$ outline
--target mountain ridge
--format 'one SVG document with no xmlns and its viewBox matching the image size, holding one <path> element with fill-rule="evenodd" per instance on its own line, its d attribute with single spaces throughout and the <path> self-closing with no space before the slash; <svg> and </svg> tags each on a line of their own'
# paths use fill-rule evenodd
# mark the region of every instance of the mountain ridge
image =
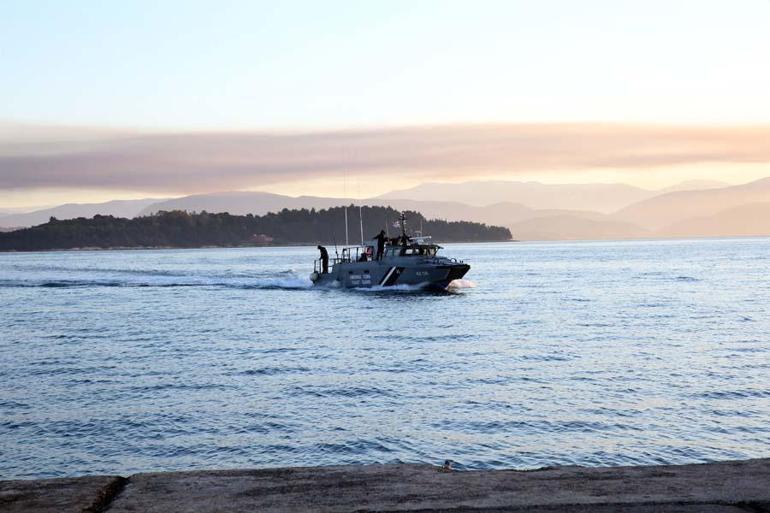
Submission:
<svg viewBox="0 0 770 513">
<path fill-rule="evenodd" d="M 326 209 L 343 205 L 361 205 L 390 207 L 400 210 L 420 211 L 427 217 L 452 221 L 467 221 L 509 227 L 516 239 L 533 240 L 616 239 L 648 237 L 688 236 L 686 226 L 691 226 L 694 234 L 708 232 L 700 223 L 722 211 L 748 204 L 770 202 L 770 177 L 743 184 L 719 187 L 720 183 L 712 181 L 690 181 L 660 190 L 667 191 L 628 205 L 614 212 L 567 208 L 571 201 L 559 201 L 561 208 L 536 208 L 510 199 L 481 205 L 464 203 L 446 198 L 428 200 L 378 197 L 365 199 L 301 196 L 295 197 L 260 191 L 225 191 L 163 199 L 121 200 L 94 204 L 68 204 L 29 213 L 0 216 L 0 228 L 5 230 L 43 223 L 51 218 L 89 217 L 96 214 L 123 217 L 145 216 L 162 211 L 184 210 L 190 212 L 228 212 L 234 215 L 262 215 L 287 209 Z M 495 187 L 501 184 L 525 185 L 540 188 L 543 184 L 536 182 L 467 182 L 463 184 L 438 184 L 455 191 L 455 196 L 462 192 L 467 183 L 482 183 L 486 187 Z M 734 221 L 722 223 L 724 236 L 742 232 Z M 598 195 L 610 190 L 618 184 L 597 184 Z M 585 184 L 565 184 L 568 191 L 582 190 Z M 549 194 L 560 189 L 551 183 L 548 187 Z M 679 190 L 697 186 L 706 188 L 695 190 Z M 748 220 L 756 230 L 760 227 L 752 220 Z M 763 233 L 770 235 L 770 220 L 767 229 Z M 635 194 L 643 189 L 631 187 Z M 586 204 L 584 197 L 577 204 Z M 749 209 L 732 214 L 740 215 Z"/>
<path fill-rule="evenodd" d="M 722 210 L 739 206 L 745 204 L 770 201 L 770 177 L 743 184 L 716 189 L 669 192 L 628 206 L 615 212 L 615 216 L 620 220 L 636 223 L 645 228 L 655 230 L 661 229 L 671 224 L 684 219 L 713 215 Z"/>
<path fill-rule="evenodd" d="M 96 214 L 103 215 L 113 215 L 119 217 L 135 217 L 146 206 L 158 201 L 158 198 L 146 198 L 135 200 L 115 200 L 99 203 L 68 203 L 48 208 L 22 213 L 14 213 L 0 216 L 0 227 L 21 227 L 37 225 L 48 221 L 50 217 L 65 219 L 81 217 L 91 217 Z"/>
<path fill-rule="evenodd" d="M 403 199 L 422 200 L 439 197 L 447 200 L 461 202 L 475 206 L 484 206 L 502 201 L 509 201 L 522 204 L 533 208 L 544 209 L 592 210 L 608 213 L 653 196 L 659 192 L 630 185 L 617 183 L 567 184 L 549 184 L 533 181 L 469 181 L 458 183 L 430 182 L 407 189 L 395 190 L 377 197 L 374 199 Z"/>
<path fill-rule="evenodd" d="M 770 234 L 768 227 L 768 220 L 770 220 L 770 202 L 750 203 L 722 210 L 713 215 L 693 218 L 678 222 L 656 232 L 657 236 L 670 237 L 718 237 L 728 233 L 732 236 L 764 236 Z"/>
</svg>

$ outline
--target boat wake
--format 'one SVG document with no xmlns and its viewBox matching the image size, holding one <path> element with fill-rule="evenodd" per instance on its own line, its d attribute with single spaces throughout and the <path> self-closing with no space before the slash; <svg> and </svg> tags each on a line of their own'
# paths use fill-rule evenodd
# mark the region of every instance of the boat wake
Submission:
<svg viewBox="0 0 770 513">
<path fill-rule="evenodd" d="M 308 278 L 302 278 L 298 277 L 288 278 L 282 277 L 284 278 L 267 278 L 261 279 L 250 285 L 241 288 L 248 288 L 268 290 L 302 290 L 312 288 L 313 284 Z"/>
<path fill-rule="evenodd" d="M 0 288 L 49 288 L 80 289 L 114 287 L 143 288 L 178 288 L 190 287 L 269 290 L 304 290 L 312 287 L 312 283 L 309 279 L 301 277 L 292 272 L 280 272 L 282 273 L 263 274 L 252 276 L 237 276 L 221 275 L 217 276 L 195 275 L 180 276 L 176 275 L 162 275 L 155 273 L 140 274 L 136 273 L 131 276 L 109 276 L 95 277 L 81 276 L 70 278 L 48 279 L 6 279 L 0 280 Z"/>
</svg>

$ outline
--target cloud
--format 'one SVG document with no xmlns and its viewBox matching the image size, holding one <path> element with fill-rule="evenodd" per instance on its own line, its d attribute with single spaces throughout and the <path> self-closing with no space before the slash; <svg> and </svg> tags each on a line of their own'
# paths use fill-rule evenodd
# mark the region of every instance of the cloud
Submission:
<svg viewBox="0 0 770 513">
<path fill-rule="evenodd" d="M 770 162 L 770 126 L 744 127 L 706 127 L 599 124 L 510 124 L 502 125 L 464 125 L 412 127 L 297 133 L 231 132 L 148 133 L 83 130 L 68 138 L 68 130 L 41 130 L 37 136 L 27 127 L 22 138 L 15 138 L 13 129 L 0 130 L 0 190 L 39 187 L 102 188 L 173 193 L 189 193 L 257 187 L 270 184 L 338 176 L 346 172 L 361 176 L 404 175 L 414 179 L 471 177 L 479 173 L 503 175 L 544 170 L 566 172 L 601 168 L 639 172 L 653 167 L 703 163 L 747 163 Z"/>
</svg>

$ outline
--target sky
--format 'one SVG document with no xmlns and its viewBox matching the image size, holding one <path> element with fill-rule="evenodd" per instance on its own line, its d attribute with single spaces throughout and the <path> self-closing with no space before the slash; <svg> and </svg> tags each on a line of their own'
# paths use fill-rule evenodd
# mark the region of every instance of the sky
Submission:
<svg viewBox="0 0 770 513">
<path fill-rule="evenodd" d="M 184 194 L 198 188 L 193 181 L 216 189 L 216 174 L 234 175 L 231 168 L 222 171 L 203 155 L 188 161 L 189 181 L 183 169 L 162 170 L 168 152 L 156 146 L 181 137 L 194 146 L 204 135 L 208 144 L 225 134 L 234 142 L 276 136 L 287 146 L 269 167 L 254 151 L 240 162 L 239 180 L 222 180 L 221 187 L 341 196 L 330 189 L 363 180 L 372 168 L 388 178 L 375 188 L 402 188 L 427 179 L 456 181 L 489 177 L 574 182 L 618 180 L 650 187 L 665 186 L 678 180 L 699 177 L 738 183 L 770 174 L 769 160 L 751 145 L 762 145 L 770 125 L 770 29 L 770 0 L 711 1 L 463 1 L 228 1 L 36 2 L 3 0 L 0 26 L 0 207 L 21 207 L 36 204 Z M 386 148 L 399 152 L 416 145 L 431 153 L 423 127 L 455 127 L 467 140 L 440 141 L 444 145 L 483 147 L 500 138 L 482 127 L 498 126 L 517 140 L 507 139 L 504 147 L 524 151 L 522 127 L 540 126 L 550 134 L 544 150 L 560 153 L 558 127 L 583 126 L 595 152 L 595 127 L 618 124 L 624 142 L 632 124 L 651 138 L 648 127 L 656 127 L 656 145 L 646 145 L 647 151 L 664 152 L 673 143 L 679 155 L 689 143 L 681 134 L 711 128 L 721 133 L 718 146 L 732 148 L 714 159 L 714 151 L 688 152 L 688 159 L 660 159 L 643 166 L 540 157 L 550 163 L 539 168 L 516 165 L 515 153 L 493 161 L 482 154 L 441 175 L 442 159 L 402 159 L 383 165 L 382 156 L 359 155 L 356 166 L 343 153 L 377 152 L 353 142 L 384 131 L 417 137 Z M 292 142 L 304 135 L 313 134 L 315 147 L 323 145 L 326 164 L 292 169 Z M 131 138 L 140 138 L 142 160 L 124 158 Z M 563 138 L 573 146 L 581 135 L 568 128 Z M 83 162 L 99 162 L 99 169 L 83 170 Z M 748 146 L 735 141 L 738 133 L 746 134 Z M 607 152 L 616 156 L 618 147 L 607 147 Z M 529 148 L 521 161 L 533 159 Z"/>
</svg>

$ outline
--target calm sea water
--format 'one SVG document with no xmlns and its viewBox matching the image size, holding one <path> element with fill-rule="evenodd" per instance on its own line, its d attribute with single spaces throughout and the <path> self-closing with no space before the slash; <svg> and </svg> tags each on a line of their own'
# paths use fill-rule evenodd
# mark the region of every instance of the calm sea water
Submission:
<svg viewBox="0 0 770 513">
<path fill-rule="evenodd" d="M 410 290 L 370 291 L 313 290 L 307 278 L 317 252 L 312 248 L 227 249 L 0 254 L 0 476 L 5 479 L 162 470 L 397 462 L 439 463 L 450 457 L 462 468 L 528 468 L 549 465 L 615 465 L 696 462 L 770 456 L 770 239 L 738 240 L 450 245 L 445 252 L 473 264 L 467 280 L 447 295 Z"/>
</svg>

